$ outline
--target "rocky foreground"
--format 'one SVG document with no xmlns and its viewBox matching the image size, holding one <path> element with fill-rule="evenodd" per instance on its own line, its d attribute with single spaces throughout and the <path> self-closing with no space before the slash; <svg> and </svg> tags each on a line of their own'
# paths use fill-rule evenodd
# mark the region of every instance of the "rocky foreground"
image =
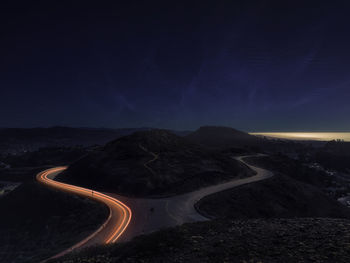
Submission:
<svg viewBox="0 0 350 263">
<path fill-rule="evenodd" d="M 303 218 L 305 219 L 269 219 L 239 220 L 220 220 L 184 225 L 176 228 L 160 231 L 147 236 L 141 236 L 128 243 L 114 245 L 109 247 L 97 247 L 53 262 L 71 263 L 82 262 L 98 263 L 103 262 L 211 262 L 270 262 L 350 262 L 350 220 L 341 219 Z"/>
</svg>

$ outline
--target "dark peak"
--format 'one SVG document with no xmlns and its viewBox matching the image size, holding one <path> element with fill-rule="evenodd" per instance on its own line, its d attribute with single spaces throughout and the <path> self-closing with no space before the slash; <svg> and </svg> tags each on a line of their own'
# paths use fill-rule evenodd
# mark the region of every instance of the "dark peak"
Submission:
<svg viewBox="0 0 350 263">
<path fill-rule="evenodd" d="M 243 146 L 255 144 L 258 140 L 258 138 L 249 134 L 235 129 L 230 127 L 214 126 L 203 126 L 194 132 L 185 137 L 191 141 L 199 144 L 205 146 L 217 148 L 242 147 Z"/>
<path fill-rule="evenodd" d="M 122 137 L 107 144 L 105 148 L 106 151 L 112 150 L 117 148 L 115 147 L 125 146 L 127 145 L 141 146 L 154 151 L 170 150 L 172 148 L 177 148 L 188 144 L 187 140 L 179 136 L 174 134 L 168 130 L 160 129 L 152 129 L 145 131 L 137 131 L 130 135 Z"/>
</svg>

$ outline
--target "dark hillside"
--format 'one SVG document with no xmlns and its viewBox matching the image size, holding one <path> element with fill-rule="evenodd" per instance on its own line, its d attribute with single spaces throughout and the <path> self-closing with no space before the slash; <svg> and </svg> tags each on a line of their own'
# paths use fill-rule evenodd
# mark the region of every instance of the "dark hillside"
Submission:
<svg viewBox="0 0 350 263">
<path fill-rule="evenodd" d="M 315 154 L 314 161 L 322 164 L 325 168 L 339 171 L 344 172 L 350 174 L 350 142 L 336 141 L 330 141 L 323 147 L 319 149 Z"/>
<path fill-rule="evenodd" d="M 207 126 L 203 126 L 194 132 L 186 136 L 186 138 L 196 143 L 209 147 L 217 148 L 230 147 L 238 147 L 253 146 L 257 146 L 261 139 L 244 132 L 228 127 Z"/>
<path fill-rule="evenodd" d="M 189 191 L 207 185 L 217 183 L 237 177 L 242 177 L 250 175 L 251 171 L 241 164 L 228 156 L 212 152 L 184 138 L 165 130 L 152 130 L 148 131 L 138 132 L 131 135 L 120 138 L 109 143 L 103 148 L 94 151 L 71 165 L 59 178 L 74 184 L 131 195 L 166 195 Z"/>
<path fill-rule="evenodd" d="M 75 147 L 50 147 L 40 148 L 35 151 L 29 151 L 19 155 L 8 155 L 0 158 L 0 160 L 7 164 L 12 168 L 35 167 L 41 166 L 48 165 L 54 166 L 67 165 L 80 158 L 87 153 L 89 149 L 82 147 L 77 146 Z"/>
<path fill-rule="evenodd" d="M 108 216 L 108 211 L 105 207 L 90 200 L 60 192 L 55 191 L 33 182 L 27 182 L 22 184 L 10 193 L 0 199 L 0 207 L 1 211 L 0 222 L 0 262 L 33 262 L 37 263 L 66 249 L 83 239 L 100 226 Z"/>
<path fill-rule="evenodd" d="M 276 155 L 256 157 L 251 157 L 244 159 L 249 163 L 275 172 L 284 174 L 292 178 L 305 183 L 313 185 L 319 188 L 325 188 L 331 186 L 333 179 L 323 171 L 319 171 L 311 168 L 303 164 L 301 161 L 292 159 L 284 155 L 276 154 Z"/>
<path fill-rule="evenodd" d="M 299 153 L 307 151 L 309 148 L 308 144 L 296 142 L 291 140 L 270 139 L 270 138 L 258 136 L 254 136 L 244 132 L 229 127 L 213 126 L 204 126 L 186 136 L 187 139 L 195 143 L 197 143 L 203 146 L 229 153 L 236 154 L 247 154 L 264 152 L 273 153 L 285 152 L 290 153 Z"/>
<path fill-rule="evenodd" d="M 283 218 L 306 217 L 322 217 L 345 218 L 350 218 L 350 209 L 340 204 L 323 193 L 317 188 L 282 175 L 276 175 L 274 177 L 258 182 L 231 189 L 208 196 L 200 200 L 196 205 L 199 211 L 212 217 L 241 218 Z M 216 205 L 220 202 L 220 206 Z"/>
</svg>

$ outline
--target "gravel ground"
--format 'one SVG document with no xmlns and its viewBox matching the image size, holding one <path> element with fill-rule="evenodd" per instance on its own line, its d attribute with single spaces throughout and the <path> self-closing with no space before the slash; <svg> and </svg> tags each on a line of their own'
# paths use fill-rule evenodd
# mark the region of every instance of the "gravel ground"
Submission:
<svg viewBox="0 0 350 263">
<path fill-rule="evenodd" d="M 107 247 L 96 247 L 54 262 L 74 263 L 79 262 L 89 262 L 93 263 L 106 262 L 215 262 L 244 262 L 248 263 L 267 262 L 271 263 L 292 262 L 350 262 L 350 221 L 345 219 L 309 218 L 301 219 L 267 219 L 233 220 L 222 219 L 199 223 L 187 224 L 175 228 L 163 230 L 149 235 L 136 238 L 130 242 Z"/>
</svg>

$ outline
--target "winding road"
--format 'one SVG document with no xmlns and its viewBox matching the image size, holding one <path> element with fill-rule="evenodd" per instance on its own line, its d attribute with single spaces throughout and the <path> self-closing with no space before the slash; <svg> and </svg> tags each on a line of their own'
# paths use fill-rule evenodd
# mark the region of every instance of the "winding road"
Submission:
<svg viewBox="0 0 350 263">
<path fill-rule="evenodd" d="M 92 190 L 55 181 L 52 179 L 57 175 L 68 167 L 58 167 L 46 170 L 37 175 L 37 180 L 42 183 L 55 188 L 90 198 L 106 204 L 110 210 L 110 215 L 103 225 L 97 230 L 79 243 L 55 256 L 54 258 L 59 257 L 75 249 L 105 243 L 112 243 L 117 241 L 127 241 L 138 235 L 150 233 L 166 227 L 171 227 L 185 223 L 210 220 L 197 212 L 194 205 L 202 198 L 208 195 L 238 186 L 263 180 L 272 177 L 273 173 L 267 170 L 247 164 L 243 159 L 251 156 L 241 156 L 235 158 L 256 172 L 256 175 L 247 178 L 239 179 L 234 179 L 224 183 L 202 188 L 198 190 L 184 194 L 171 197 L 153 199 L 139 198 L 131 198 L 111 193 L 101 193 Z"/>
<path fill-rule="evenodd" d="M 118 241 L 129 241 L 134 237 L 143 234 L 147 234 L 163 228 L 172 227 L 186 223 L 211 220 L 210 219 L 201 214 L 196 210 L 195 205 L 199 200 L 209 195 L 232 188 L 247 184 L 256 182 L 267 179 L 273 176 L 272 172 L 249 164 L 244 161 L 244 158 L 253 156 L 241 156 L 234 158 L 243 163 L 251 169 L 255 171 L 256 175 L 240 179 L 235 178 L 227 182 L 202 188 L 191 192 L 170 197 L 153 199 L 151 198 L 131 198 L 111 193 L 108 194 L 127 204 L 133 210 L 133 219 L 123 235 Z"/>
<path fill-rule="evenodd" d="M 49 186 L 63 191 L 72 193 L 87 197 L 103 203 L 109 207 L 109 216 L 105 222 L 93 233 L 89 236 L 72 247 L 52 257 L 56 258 L 64 255 L 77 248 L 99 244 L 107 244 L 116 242 L 126 229 L 131 221 L 132 214 L 131 209 L 122 202 L 112 197 L 105 194 L 88 189 L 64 183 L 55 181 L 53 179 L 57 174 L 65 170 L 68 167 L 58 167 L 46 170 L 38 174 L 36 178 L 40 182 Z"/>
</svg>

